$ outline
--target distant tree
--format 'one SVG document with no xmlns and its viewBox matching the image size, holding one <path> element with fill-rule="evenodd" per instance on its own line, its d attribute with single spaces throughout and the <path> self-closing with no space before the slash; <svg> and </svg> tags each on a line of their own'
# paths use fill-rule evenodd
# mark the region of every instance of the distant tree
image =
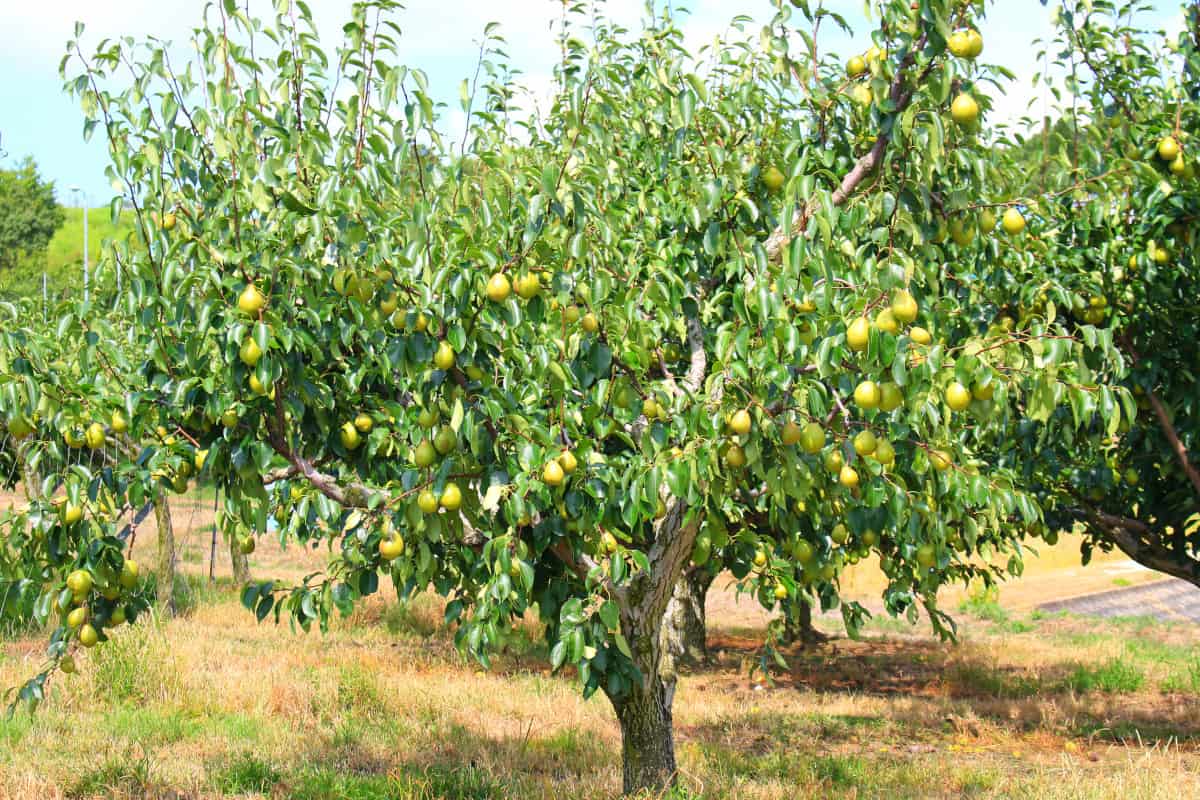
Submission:
<svg viewBox="0 0 1200 800">
<path fill-rule="evenodd" d="M 0 269 L 10 269 L 18 264 L 20 257 L 45 250 L 54 234 L 64 221 L 63 211 L 55 199 L 53 182 L 42 180 L 32 159 L 27 158 L 15 169 L 0 169 Z"/>
</svg>

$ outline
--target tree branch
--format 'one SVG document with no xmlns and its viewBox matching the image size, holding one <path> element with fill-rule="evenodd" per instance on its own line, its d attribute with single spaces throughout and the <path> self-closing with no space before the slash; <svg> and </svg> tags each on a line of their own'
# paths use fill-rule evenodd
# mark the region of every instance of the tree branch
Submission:
<svg viewBox="0 0 1200 800">
<path fill-rule="evenodd" d="M 874 144 L 868 153 L 861 157 L 850 172 L 846 174 L 832 196 L 832 203 L 836 206 L 844 205 L 864 180 L 881 162 L 892 135 L 888 131 L 879 133 Z M 769 260 L 776 261 L 781 258 L 784 249 L 794 236 L 804 233 L 809 221 L 819 206 L 819 201 L 814 197 L 796 211 L 789 226 L 780 226 L 769 236 L 764 245 Z M 927 35 L 923 33 L 898 67 L 889 91 L 889 97 L 895 107 L 893 118 L 903 112 L 911 102 L 915 90 L 904 90 L 907 69 L 915 63 L 915 52 L 925 46 Z M 928 73 L 933 64 L 932 61 L 922 74 L 922 78 Z"/>
<path fill-rule="evenodd" d="M 1200 471 L 1190 462 L 1187 451 L 1170 419 L 1168 412 L 1153 390 L 1147 390 L 1146 395 L 1162 430 L 1169 443 L 1174 454 L 1197 494 L 1200 495 Z"/>
<path fill-rule="evenodd" d="M 1200 587 L 1200 561 L 1161 545 L 1159 538 L 1150 526 L 1138 520 L 1110 514 L 1091 507 L 1077 507 L 1069 509 L 1071 514 L 1092 527 L 1100 530 L 1108 540 L 1114 544 L 1132 560 L 1149 568 Z"/>
</svg>

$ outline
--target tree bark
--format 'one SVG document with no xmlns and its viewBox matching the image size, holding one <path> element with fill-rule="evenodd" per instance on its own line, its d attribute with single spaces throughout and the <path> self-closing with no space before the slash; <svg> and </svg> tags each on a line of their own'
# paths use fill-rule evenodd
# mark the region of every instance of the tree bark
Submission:
<svg viewBox="0 0 1200 800">
<path fill-rule="evenodd" d="M 693 567 L 686 570 L 677 582 L 663 622 L 667 650 L 672 654 L 677 666 L 693 668 L 703 665 L 708 659 L 706 639 L 706 615 L 705 604 L 708 591 L 716 575 L 705 567 Z"/>
<path fill-rule="evenodd" d="M 236 586 L 241 587 L 250 582 L 251 578 L 248 562 L 248 557 L 241 550 L 241 548 L 235 536 L 229 536 L 229 550 L 231 558 L 233 582 Z"/>
<path fill-rule="evenodd" d="M 803 646 L 807 646 L 820 643 L 828 640 L 828 636 L 816 630 L 812 621 L 812 606 L 809 602 L 800 601 L 797 614 L 786 617 L 783 638 L 783 644 L 787 645 L 799 643 Z"/>
<path fill-rule="evenodd" d="M 158 534 L 158 542 L 156 584 L 156 596 L 159 613 L 168 616 L 174 616 L 177 611 L 175 596 L 175 543 L 168 499 L 165 490 L 158 486 L 155 490 L 154 501 L 154 511 Z"/>
<path fill-rule="evenodd" d="M 622 732 L 623 790 L 627 794 L 648 790 L 658 795 L 673 785 L 677 772 L 674 748 L 672 709 L 674 689 L 674 677 L 668 682 L 658 675 L 647 675 L 645 683 L 613 702 Z"/>
<path fill-rule="evenodd" d="M 16 457 L 20 463 L 23 490 L 28 500 L 33 501 L 41 499 L 42 495 L 42 478 L 40 473 L 31 463 L 27 456 L 26 447 L 17 448 Z"/>
<path fill-rule="evenodd" d="M 677 771 L 674 749 L 672 706 L 677 677 L 674 654 L 668 649 L 664 622 L 676 585 L 680 582 L 699 529 L 699 520 L 685 521 L 687 506 L 683 501 L 676 501 L 656 527 L 655 540 L 648 553 L 650 569 L 641 572 L 625 587 L 618 588 L 614 594 L 620 613 L 620 626 L 641 679 L 620 693 L 608 695 L 620 724 L 622 735 L 623 785 L 626 795 L 646 791 L 659 796 L 675 783 Z"/>
</svg>

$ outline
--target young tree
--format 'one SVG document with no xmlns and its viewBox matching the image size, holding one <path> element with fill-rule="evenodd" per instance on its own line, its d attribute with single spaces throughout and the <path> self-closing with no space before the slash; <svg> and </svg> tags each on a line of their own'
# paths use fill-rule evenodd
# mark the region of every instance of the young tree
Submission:
<svg viewBox="0 0 1200 800">
<path fill-rule="evenodd" d="M 57 230 L 64 222 L 64 215 L 54 196 L 53 182 L 42 180 L 32 159 L 27 158 L 14 169 L 0 169 L 0 269 L 9 269 L 15 266 L 21 257 L 44 251 Z"/>
<path fill-rule="evenodd" d="M 674 653 L 663 645 L 663 615 L 701 540 L 762 603 L 795 611 L 804 592 L 832 607 L 842 564 L 872 549 L 883 558 L 888 611 L 915 616 L 920 604 L 941 633 L 951 626 L 935 597 L 944 582 L 1017 571 L 1023 527 L 1041 518 L 1035 499 L 1020 488 L 1014 441 L 1034 392 L 1073 405 L 1111 379 L 1117 359 L 1106 338 L 1078 337 L 1055 317 L 1032 315 L 1010 329 L 990 329 L 986 282 L 1013 269 L 1040 269 L 1022 236 L 975 235 L 975 205 L 988 151 L 977 142 L 983 80 L 996 72 L 973 62 L 983 44 L 968 26 L 980 3 L 887 1 L 867 54 L 844 65 L 818 49 L 816 30 L 837 15 L 800 0 L 785 4 L 757 40 L 717 42 L 693 57 L 669 13 L 633 34 L 609 24 L 598 7 L 570 11 L 554 100 L 544 115 L 520 118 L 491 26 L 461 141 L 444 140 L 424 73 L 397 64 L 396 2 L 356 4 L 335 64 L 329 66 L 303 6 L 285 7 L 266 25 L 227 3 L 214 5 L 197 36 L 199 63 L 182 70 L 164 47 L 108 42 L 90 56 L 73 40 L 66 69 L 91 127 L 104 130 L 141 239 L 109 253 L 129 279 L 120 313 L 133 324 L 118 337 L 96 335 L 102 320 L 65 314 L 57 332 L 102 379 L 72 387 L 54 379 L 53 358 L 16 356 L 3 373 L 0 408 L 11 435 L 46 442 L 71 415 L 125 409 L 139 454 L 99 471 L 69 470 L 67 489 L 133 506 L 195 461 L 222 492 L 225 519 L 260 535 L 275 512 L 282 537 L 339 541 L 326 574 L 247 586 L 242 599 L 262 619 L 286 615 L 307 630 L 377 590 L 382 573 L 406 594 L 429 587 L 444 595 L 459 645 L 485 665 L 515 619 L 537 606 L 555 667 L 574 666 L 584 692 L 606 694 L 622 727 L 624 789 L 658 789 L 674 781 Z M 96 645 L 130 598 L 119 528 L 102 512 L 68 520 L 39 504 L 9 517 L 10 574 L 36 575 L 42 615 L 60 614 L 46 670 L 20 690 L 25 700 L 40 699 L 48 672 L 77 645 Z M 2 333 L 0 350 L 21 353 L 22 335 Z M 1065 291 L 1052 271 L 1037 271 L 1051 291 Z M 852 631 L 865 611 L 842 605 Z"/>
</svg>

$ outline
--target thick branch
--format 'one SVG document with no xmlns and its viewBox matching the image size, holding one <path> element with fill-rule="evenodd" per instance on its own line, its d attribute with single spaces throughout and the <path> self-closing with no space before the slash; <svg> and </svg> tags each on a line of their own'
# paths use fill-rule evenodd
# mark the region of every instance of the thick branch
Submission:
<svg viewBox="0 0 1200 800">
<path fill-rule="evenodd" d="M 1092 527 L 1100 530 L 1108 540 L 1114 544 L 1132 560 L 1158 572 L 1183 580 L 1200 588 L 1200 561 L 1169 549 L 1160 543 L 1157 536 L 1148 525 L 1138 520 L 1106 513 L 1092 507 L 1072 508 L 1072 514 Z"/>
<path fill-rule="evenodd" d="M 860 158 L 850 172 L 846 174 L 832 196 L 832 203 L 836 206 L 844 205 L 865 179 L 881 162 L 891 138 L 890 130 L 880 132 L 870 151 Z M 784 249 L 793 237 L 803 233 L 806 229 L 809 221 L 820 205 L 815 196 L 796 211 L 789 226 L 780 226 L 769 236 L 764 245 L 769 260 L 776 261 L 781 258 Z M 915 62 L 914 53 L 925 45 L 926 37 L 924 33 L 898 67 L 889 91 L 889 97 L 895 107 L 893 117 L 897 116 L 907 108 L 913 97 L 913 90 L 904 91 L 906 72 Z"/>
</svg>

